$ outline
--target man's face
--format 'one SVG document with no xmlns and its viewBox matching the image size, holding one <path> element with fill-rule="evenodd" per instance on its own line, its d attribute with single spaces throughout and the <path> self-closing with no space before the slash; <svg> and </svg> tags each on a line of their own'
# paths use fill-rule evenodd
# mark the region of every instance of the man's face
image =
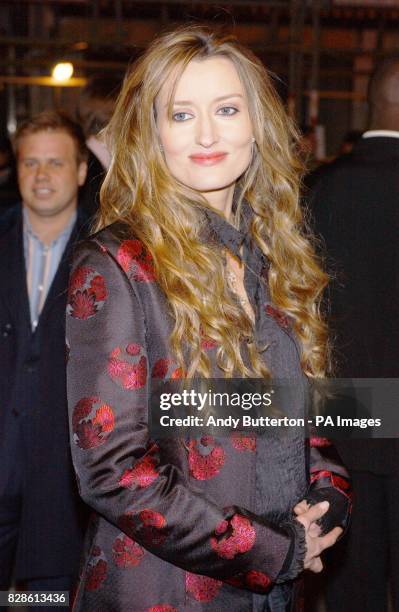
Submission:
<svg viewBox="0 0 399 612">
<path fill-rule="evenodd" d="M 86 162 L 78 163 L 75 142 L 68 133 L 61 131 L 48 132 L 44 131 L 26 135 L 22 137 L 19 143 L 17 161 L 19 187 L 24 205 L 33 216 L 40 217 L 54 217 L 69 210 L 76 208 L 78 187 L 84 184 L 87 170 Z"/>
</svg>

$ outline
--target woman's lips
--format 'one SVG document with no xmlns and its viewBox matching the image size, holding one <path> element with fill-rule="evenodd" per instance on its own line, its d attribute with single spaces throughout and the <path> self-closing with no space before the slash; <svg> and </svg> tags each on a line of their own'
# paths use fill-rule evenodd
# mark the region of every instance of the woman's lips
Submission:
<svg viewBox="0 0 399 612">
<path fill-rule="evenodd" d="M 205 166 L 209 166 L 214 165 L 222 161 L 227 157 L 227 153 L 223 152 L 217 152 L 213 153 L 207 154 L 200 153 L 202 154 L 193 154 L 188 157 L 195 163 L 199 165 Z"/>
</svg>

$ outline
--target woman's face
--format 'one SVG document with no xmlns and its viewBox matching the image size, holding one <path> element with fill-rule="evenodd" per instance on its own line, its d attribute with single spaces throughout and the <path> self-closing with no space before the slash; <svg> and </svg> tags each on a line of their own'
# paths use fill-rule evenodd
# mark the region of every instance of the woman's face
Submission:
<svg viewBox="0 0 399 612">
<path fill-rule="evenodd" d="M 173 106 L 172 118 L 168 117 L 168 101 L 173 83 L 171 79 L 164 84 L 156 100 L 157 124 L 160 142 L 162 146 L 166 163 L 172 175 L 180 182 L 186 186 L 202 193 L 211 205 L 225 212 L 231 204 L 235 183 L 248 167 L 252 153 L 252 129 L 245 92 L 234 65 L 228 58 L 215 57 L 200 61 L 192 60 L 187 66 L 177 84 Z"/>
</svg>

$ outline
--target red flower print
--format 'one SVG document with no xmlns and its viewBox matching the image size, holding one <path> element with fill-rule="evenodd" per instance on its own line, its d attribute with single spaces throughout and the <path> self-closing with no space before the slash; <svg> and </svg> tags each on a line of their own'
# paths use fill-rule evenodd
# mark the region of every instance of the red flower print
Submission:
<svg viewBox="0 0 399 612">
<path fill-rule="evenodd" d="M 137 566 L 139 564 L 145 553 L 144 549 L 136 542 L 124 534 L 120 534 L 115 540 L 112 549 L 113 559 L 116 565 L 121 568 L 125 568 Z"/>
<path fill-rule="evenodd" d="M 111 378 L 115 380 L 116 379 L 123 378 L 127 374 L 130 369 L 130 363 L 115 358 L 111 356 L 108 362 L 108 372 Z"/>
<path fill-rule="evenodd" d="M 95 591 L 102 585 L 105 580 L 107 576 L 107 562 L 103 553 L 101 549 L 97 546 L 95 546 L 92 551 L 90 560 L 87 567 L 86 574 L 85 589 L 88 591 Z"/>
<path fill-rule="evenodd" d="M 142 526 L 140 534 L 144 542 L 147 546 L 160 546 L 165 540 L 168 534 L 165 529 L 166 525 L 166 520 L 164 516 L 158 512 L 149 509 L 145 509 L 139 513 L 139 518 L 142 522 Z"/>
<path fill-rule="evenodd" d="M 216 341 L 205 335 L 205 334 L 202 328 L 200 331 L 201 337 L 201 349 L 204 350 L 209 350 L 215 348 L 217 345 Z"/>
<path fill-rule="evenodd" d="M 149 526 L 153 526 L 159 529 L 165 527 L 166 523 L 166 519 L 160 513 L 150 509 L 146 509 L 140 512 L 139 516 L 144 525 Z"/>
<path fill-rule="evenodd" d="M 137 539 L 141 541 L 148 547 L 156 547 L 162 545 L 168 535 L 167 523 L 165 517 L 160 513 L 147 507 L 138 513 L 134 511 L 126 513 L 118 518 L 118 525 L 120 529 Z"/>
<path fill-rule="evenodd" d="M 86 397 L 79 400 L 76 404 L 73 411 L 72 418 L 72 425 L 73 431 L 75 431 L 80 422 L 88 416 L 92 410 L 94 404 L 100 400 L 96 397 Z"/>
<path fill-rule="evenodd" d="M 124 387 L 129 390 L 140 388 L 144 387 L 146 383 L 147 377 L 147 360 L 145 356 L 142 356 L 138 364 L 132 365 L 129 370 L 124 377 Z"/>
<path fill-rule="evenodd" d="M 71 297 L 69 303 L 70 310 L 68 312 L 72 317 L 80 319 L 85 320 L 93 316 L 97 313 L 96 300 L 95 294 L 86 290 L 82 291 L 77 290 Z"/>
<path fill-rule="evenodd" d="M 170 360 L 169 360 L 165 358 L 160 358 L 162 359 L 157 360 L 154 365 L 152 371 L 152 375 L 151 373 L 152 378 L 157 378 L 164 379 L 167 374 L 170 363 Z"/>
<path fill-rule="evenodd" d="M 133 488 L 137 486 L 144 488 L 149 486 L 158 478 L 158 474 L 156 470 L 157 461 L 152 455 L 147 455 L 135 464 L 133 468 L 125 470 L 118 483 L 123 487 L 128 488 Z"/>
<path fill-rule="evenodd" d="M 74 442 L 82 449 L 87 449 L 96 447 L 102 444 L 106 441 L 113 430 L 115 425 L 113 410 L 108 404 L 101 404 L 101 400 L 97 397 L 86 397 L 78 401 L 74 408 L 72 416 L 72 426 Z"/>
<path fill-rule="evenodd" d="M 289 319 L 284 313 L 268 303 L 265 307 L 266 314 L 274 319 L 279 326 L 284 329 L 288 329 L 291 327 Z"/>
<path fill-rule="evenodd" d="M 226 580 L 227 583 L 235 587 L 240 588 L 244 588 L 246 587 L 256 592 L 261 593 L 266 593 L 270 586 L 272 581 L 267 575 L 262 572 L 254 570 L 251 570 L 244 574 L 243 573 L 234 576 Z"/>
<path fill-rule="evenodd" d="M 139 344 L 135 343 L 130 343 L 126 348 L 127 355 L 128 354 L 132 356 L 135 356 L 139 354 L 141 350 L 141 346 Z"/>
<path fill-rule="evenodd" d="M 204 350 L 209 350 L 213 349 L 217 347 L 217 342 L 209 338 L 203 338 L 201 341 L 201 349 Z"/>
<path fill-rule="evenodd" d="M 255 530 L 249 519 L 237 514 L 236 514 L 228 521 L 225 520 L 216 527 L 215 533 L 219 536 L 227 535 L 221 539 L 211 537 L 211 545 L 214 551 L 221 557 L 227 559 L 232 559 L 239 553 L 243 554 L 249 551 L 253 546 L 255 542 L 256 536 Z"/>
<path fill-rule="evenodd" d="M 176 368 L 172 373 L 171 378 L 174 379 L 178 379 L 185 378 L 186 374 L 186 372 L 181 368 Z"/>
<path fill-rule="evenodd" d="M 328 447 L 332 445 L 331 441 L 327 438 L 323 437 L 317 437 L 315 436 L 310 438 L 310 446 L 313 447 L 323 448 L 324 447 Z"/>
<path fill-rule="evenodd" d="M 101 275 L 97 275 L 91 280 L 90 287 L 91 291 L 95 294 L 96 301 L 104 301 L 107 296 L 107 292 L 104 279 Z"/>
<path fill-rule="evenodd" d="M 69 290 L 71 293 L 78 289 L 82 289 L 85 284 L 87 278 L 89 274 L 93 273 L 93 268 L 87 267 L 82 266 L 75 269 L 72 273 L 70 277 L 69 284 Z"/>
<path fill-rule="evenodd" d="M 215 529 L 215 533 L 218 535 L 222 534 L 226 532 L 229 526 L 229 524 L 228 520 L 224 520 L 219 523 L 219 524 Z"/>
<path fill-rule="evenodd" d="M 149 607 L 147 612 L 178 612 L 177 608 L 167 604 L 159 604 L 150 608 Z"/>
<path fill-rule="evenodd" d="M 138 240 L 125 240 L 121 245 L 118 250 L 117 259 L 123 270 L 127 273 L 129 270 L 132 260 L 135 260 L 141 254 L 142 250 L 142 243 Z"/>
<path fill-rule="evenodd" d="M 107 297 L 107 291 L 104 278 L 91 267 L 77 267 L 71 275 L 69 285 L 67 311 L 68 315 L 81 320 L 86 320 L 97 314 L 97 313 L 103 306 Z"/>
<path fill-rule="evenodd" d="M 190 440 L 188 444 L 189 453 L 188 458 L 190 472 L 192 476 L 198 480 L 207 480 L 218 475 L 225 462 L 225 454 L 223 448 L 215 443 L 213 438 L 210 436 L 204 436 L 198 445 L 197 440 Z"/>
<path fill-rule="evenodd" d="M 117 260 L 130 279 L 141 282 L 149 282 L 155 280 L 155 273 L 152 256 L 144 247 L 139 240 L 125 240 L 118 249 Z"/>
<path fill-rule="evenodd" d="M 155 280 L 155 274 L 152 259 L 149 261 L 145 261 L 137 262 L 136 268 L 133 275 L 134 280 L 141 282 L 150 282 Z"/>
<path fill-rule="evenodd" d="M 111 353 L 108 359 L 108 363 L 107 367 L 108 373 L 112 380 L 124 389 L 131 390 L 141 388 L 145 386 L 147 379 L 147 360 L 145 355 L 139 355 L 144 349 L 138 344 L 132 343 L 127 345 L 124 352 L 121 347 L 116 347 Z"/>
<path fill-rule="evenodd" d="M 109 405 L 103 404 L 96 412 L 95 418 L 93 420 L 93 425 L 99 425 L 103 432 L 111 432 L 114 428 L 115 422 L 113 412 Z"/>
<path fill-rule="evenodd" d="M 222 585 L 222 582 L 206 576 L 194 574 L 186 571 L 186 590 L 195 600 L 206 603 L 212 601 L 217 595 Z"/>
<path fill-rule="evenodd" d="M 241 452 L 248 451 L 254 452 L 256 449 L 256 436 L 253 434 L 246 434 L 238 431 L 231 434 L 231 443 L 234 449 Z"/>
<path fill-rule="evenodd" d="M 272 581 L 269 576 L 262 572 L 254 570 L 251 570 L 245 574 L 245 581 L 248 587 L 259 592 L 266 592 L 270 586 Z"/>
</svg>

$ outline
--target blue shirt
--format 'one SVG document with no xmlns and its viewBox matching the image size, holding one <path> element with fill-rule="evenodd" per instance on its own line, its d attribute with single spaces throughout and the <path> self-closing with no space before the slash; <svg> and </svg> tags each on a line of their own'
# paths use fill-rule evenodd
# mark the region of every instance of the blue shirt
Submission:
<svg viewBox="0 0 399 612">
<path fill-rule="evenodd" d="M 23 237 L 27 287 L 30 306 L 30 312 L 32 331 L 36 329 L 45 301 L 61 260 L 64 251 L 70 236 L 77 217 L 77 212 L 75 211 L 69 223 L 60 235 L 48 245 L 45 245 L 35 234 L 31 226 L 26 209 L 23 209 Z"/>
</svg>

